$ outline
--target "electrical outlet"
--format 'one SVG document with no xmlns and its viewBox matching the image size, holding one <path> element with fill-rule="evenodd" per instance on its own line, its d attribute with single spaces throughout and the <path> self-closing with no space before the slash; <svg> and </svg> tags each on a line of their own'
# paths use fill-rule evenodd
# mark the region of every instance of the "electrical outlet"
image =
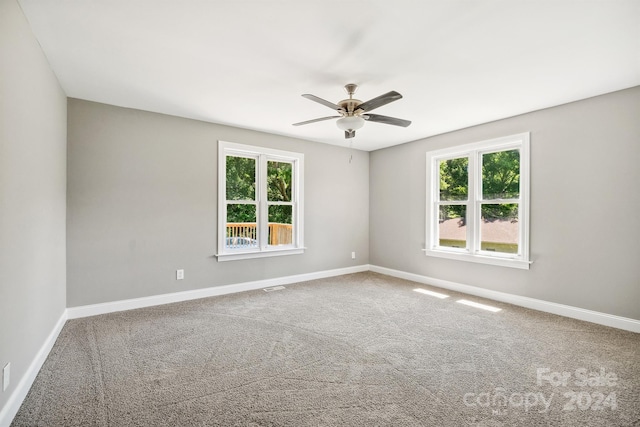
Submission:
<svg viewBox="0 0 640 427">
<path fill-rule="evenodd" d="M 356 253 L 354 252 L 351 253 L 351 258 L 354 259 L 356 259 Z"/>
<path fill-rule="evenodd" d="M 10 383 L 10 363 L 7 363 L 3 369 L 2 381 L 3 387 L 3 391 L 7 390 L 8 387 Z"/>
<path fill-rule="evenodd" d="M 184 278 L 184 271 L 183 269 L 179 269 L 177 270 L 176 271 L 176 280 L 183 280 Z"/>
</svg>

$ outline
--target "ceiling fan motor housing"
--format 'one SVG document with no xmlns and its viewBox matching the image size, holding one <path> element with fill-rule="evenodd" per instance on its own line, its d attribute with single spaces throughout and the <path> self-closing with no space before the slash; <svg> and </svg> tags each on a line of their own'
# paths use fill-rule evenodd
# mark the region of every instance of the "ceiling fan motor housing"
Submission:
<svg viewBox="0 0 640 427">
<path fill-rule="evenodd" d="M 357 112 L 357 108 L 362 102 L 361 100 L 350 98 L 352 99 L 346 99 L 339 102 L 338 104 L 340 108 L 344 110 L 346 116 L 352 116 Z"/>
</svg>

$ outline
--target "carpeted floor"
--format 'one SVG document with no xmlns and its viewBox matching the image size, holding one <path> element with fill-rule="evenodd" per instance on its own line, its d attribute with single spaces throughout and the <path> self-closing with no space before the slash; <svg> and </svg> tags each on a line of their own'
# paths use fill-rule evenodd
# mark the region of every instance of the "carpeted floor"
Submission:
<svg viewBox="0 0 640 427">
<path fill-rule="evenodd" d="M 360 273 L 287 286 L 284 290 L 269 292 L 260 290 L 68 321 L 11 426 L 270 426 L 627 426 L 640 425 L 640 335 L 429 287 L 373 273 Z M 455 303 L 460 297 L 502 308 L 501 312 L 494 313 Z M 440 299 L 412 291 L 419 287 L 449 294 L 450 298 Z"/>
</svg>

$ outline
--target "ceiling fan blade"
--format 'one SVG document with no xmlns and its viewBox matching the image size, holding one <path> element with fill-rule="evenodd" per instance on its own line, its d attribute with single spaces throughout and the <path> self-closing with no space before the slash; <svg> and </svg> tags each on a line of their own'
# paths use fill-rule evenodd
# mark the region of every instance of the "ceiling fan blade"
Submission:
<svg viewBox="0 0 640 427">
<path fill-rule="evenodd" d="M 298 126 L 312 123 L 326 120 L 342 117 L 340 116 L 329 116 L 327 117 L 319 118 L 305 121 L 292 124 L 294 125 L 292 126 Z"/>
<path fill-rule="evenodd" d="M 355 138 L 355 130 L 348 130 L 346 131 L 345 132 L 345 139 Z"/>
<path fill-rule="evenodd" d="M 365 112 L 371 111 L 379 107 L 402 98 L 401 94 L 395 91 L 391 91 L 363 103 L 357 106 L 357 109 L 361 109 Z"/>
<path fill-rule="evenodd" d="M 341 107 L 329 101 L 323 99 L 311 94 L 303 94 L 302 96 L 306 98 L 307 99 L 311 100 L 326 106 L 334 110 L 338 111 L 342 111 Z"/>
<path fill-rule="evenodd" d="M 373 122 L 377 122 L 387 124 L 398 126 L 407 127 L 411 124 L 411 121 L 392 117 L 382 115 L 372 114 L 361 115 L 365 120 Z"/>
</svg>

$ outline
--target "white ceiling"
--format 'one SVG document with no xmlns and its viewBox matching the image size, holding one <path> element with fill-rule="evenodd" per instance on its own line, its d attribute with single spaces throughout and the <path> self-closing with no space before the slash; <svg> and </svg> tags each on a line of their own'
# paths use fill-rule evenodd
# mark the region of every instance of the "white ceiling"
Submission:
<svg viewBox="0 0 640 427">
<path fill-rule="evenodd" d="M 18 0 L 66 94 L 71 97 L 185 117 L 339 145 L 353 144 L 354 149 L 373 150 L 629 87 L 640 85 L 640 1 L 636 0 L 520 0 L 411 0 Z M 395 89 L 405 98 L 377 109 L 375 113 L 412 120 L 409 128 L 367 122 L 354 139 L 346 141 L 333 120 L 293 128 L 292 123 L 332 115 L 333 110 L 299 96 L 308 92 L 335 103 L 345 98 L 344 83 L 360 84 L 356 97 L 364 101 Z"/>
</svg>

